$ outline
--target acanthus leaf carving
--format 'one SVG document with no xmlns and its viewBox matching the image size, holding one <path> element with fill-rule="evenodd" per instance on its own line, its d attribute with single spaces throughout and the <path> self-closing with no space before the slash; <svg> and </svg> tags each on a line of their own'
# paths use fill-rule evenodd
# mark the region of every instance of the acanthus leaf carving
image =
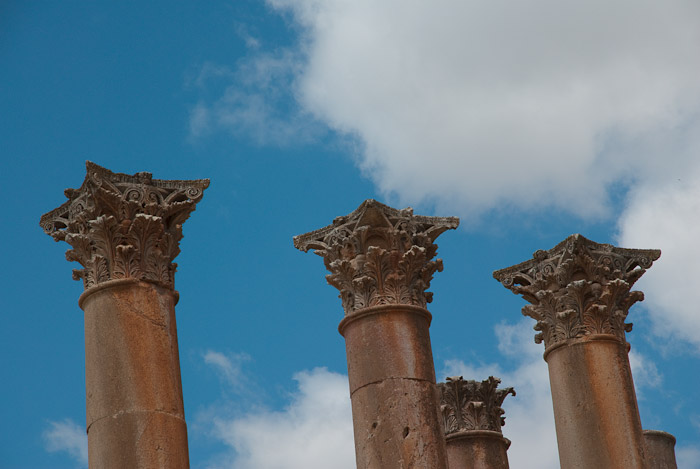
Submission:
<svg viewBox="0 0 700 469">
<path fill-rule="evenodd" d="M 174 273 L 177 265 L 172 262 L 179 252 L 179 242 L 182 237 L 182 225 L 195 208 L 209 184 L 208 180 L 173 181 L 153 179 L 149 173 L 137 173 L 133 175 L 114 173 L 91 162 L 87 162 L 87 176 L 79 189 L 66 189 L 65 194 L 69 200 L 58 208 L 42 216 L 40 222 L 43 229 L 57 241 L 65 241 L 73 247 L 65 253 L 67 260 L 79 262 L 83 268 L 74 270 L 73 279 L 82 280 L 86 289 L 109 280 L 131 278 L 157 283 L 170 288 L 174 288 Z"/>
<path fill-rule="evenodd" d="M 512 387 L 498 389 L 501 380 L 492 376 L 483 381 L 465 380 L 461 377 L 448 377 L 445 383 L 437 383 L 440 394 L 440 408 L 442 415 L 445 435 L 461 432 L 477 430 L 485 430 L 501 432 L 501 427 L 505 425 L 504 411 L 501 406 L 508 395 L 517 395 Z"/>
<path fill-rule="evenodd" d="M 643 299 L 642 292 L 630 290 L 634 284 L 660 255 L 660 251 L 618 248 L 607 244 L 598 244 L 578 235 L 572 235 L 549 251 L 536 251 L 532 260 L 494 272 L 494 277 L 512 291 L 531 303 L 523 308 L 523 314 L 537 320 L 534 330 L 538 331 L 534 339 L 538 343 L 544 341 L 546 348 L 566 340 L 597 334 L 613 335 L 625 343 L 625 333 L 631 331 L 632 325 L 625 322 L 630 306 Z"/>
<path fill-rule="evenodd" d="M 332 225 L 294 238 L 295 247 L 304 251 L 311 249 L 324 258 L 324 263 L 330 274 L 326 276 L 328 283 L 337 288 L 346 314 L 368 307 L 389 304 L 413 305 L 423 307 L 432 300 L 432 293 L 427 292 L 435 271 L 442 271 L 442 260 L 434 258 L 438 250 L 434 242 L 442 232 L 458 227 L 459 219 L 451 217 L 434 217 L 414 216 L 411 209 L 397 210 L 370 199 L 349 215 L 336 218 Z"/>
</svg>

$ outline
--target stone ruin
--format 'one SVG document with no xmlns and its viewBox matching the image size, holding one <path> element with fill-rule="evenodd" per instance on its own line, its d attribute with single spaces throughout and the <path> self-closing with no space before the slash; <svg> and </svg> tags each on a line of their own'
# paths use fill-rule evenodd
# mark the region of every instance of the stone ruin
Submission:
<svg viewBox="0 0 700 469">
<path fill-rule="evenodd" d="M 511 387 L 499 388 L 500 380 L 494 377 L 479 380 L 450 377 L 436 384 L 429 330 L 432 317 L 426 306 L 433 298 L 428 290 L 433 274 L 442 270 L 442 261 L 436 258 L 436 237 L 460 224 L 458 218 L 415 216 L 410 208 L 398 210 L 368 199 L 349 215 L 336 218 L 331 225 L 293 238 L 296 249 L 312 251 L 324 258 L 328 283 L 338 289 L 345 314 L 338 327 L 346 343 L 357 468 L 508 469 L 507 450 L 511 442 L 502 436 L 504 398 L 517 395 Z M 40 225 L 48 235 L 71 246 L 65 257 L 83 266 L 73 272 L 74 279 L 83 281 L 85 289 L 78 302 L 85 313 L 86 397 L 89 464 L 91 468 L 187 468 L 189 463 L 176 330 L 174 276 L 183 224 L 202 197 L 210 180 L 157 180 L 149 173 L 119 174 L 89 162 L 82 187 L 64 191 L 69 201 L 41 217 Z M 660 255 L 660 251 L 617 248 L 572 235 L 548 251 L 538 251 L 528 261 L 494 272 L 494 278 L 527 301 L 522 314 L 535 319 L 536 343 L 544 343 L 544 359 L 548 364 L 560 461 L 563 469 L 675 469 L 674 436 L 660 431 L 642 430 L 628 356 L 626 336 L 633 326 L 625 321 L 630 307 L 644 296 L 631 288 Z"/>
</svg>

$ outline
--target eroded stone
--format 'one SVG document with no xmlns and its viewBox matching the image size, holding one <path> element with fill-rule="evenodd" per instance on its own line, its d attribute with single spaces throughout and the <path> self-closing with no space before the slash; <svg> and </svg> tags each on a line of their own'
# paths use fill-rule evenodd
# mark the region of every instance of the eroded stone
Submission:
<svg viewBox="0 0 700 469">
<path fill-rule="evenodd" d="M 74 270 L 74 278 L 83 280 L 85 291 L 78 302 L 85 313 L 87 426 L 89 462 L 91 468 L 188 468 L 189 464 L 174 307 L 178 299 L 174 288 L 175 258 L 179 252 L 182 227 L 209 184 L 209 180 L 171 181 L 153 179 L 150 173 L 123 174 L 115 173 L 87 161 L 87 175 L 80 189 L 66 189 L 67 202 L 41 217 L 41 227 L 56 240 L 68 242 L 72 247 L 66 254 L 67 260 L 80 262 L 84 269 Z"/>
<path fill-rule="evenodd" d="M 677 469 L 677 464 L 675 456 L 675 448 L 676 440 L 674 436 L 666 432 L 655 430 L 643 430 L 644 441 L 647 461 L 649 469 Z"/>
<path fill-rule="evenodd" d="M 449 469 L 508 469 L 507 451 L 510 442 L 502 436 L 501 428 L 505 423 L 504 411 L 501 406 L 509 394 L 516 395 L 513 388 L 498 389 L 501 380 L 492 376 L 483 381 L 465 380 L 461 377 L 448 377 L 446 382 L 437 384 L 440 394 L 440 408 L 446 443 Z"/>
<path fill-rule="evenodd" d="M 429 333 L 431 314 L 424 308 L 433 295 L 427 291 L 434 272 L 442 270 L 442 261 L 434 259 L 437 249 L 434 241 L 442 232 L 458 227 L 459 219 L 415 216 L 411 209 L 396 210 L 373 200 L 367 200 L 349 215 L 336 218 L 332 225 L 294 238 L 294 246 L 304 251 L 311 249 L 324 258 L 325 267 L 331 272 L 327 277 L 328 282 L 339 290 L 346 316 L 338 327 L 346 342 L 357 464 L 358 468 L 386 469 L 411 468 L 445 469 L 447 464 L 445 445 L 438 410 L 438 399 Z"/>
</svg>

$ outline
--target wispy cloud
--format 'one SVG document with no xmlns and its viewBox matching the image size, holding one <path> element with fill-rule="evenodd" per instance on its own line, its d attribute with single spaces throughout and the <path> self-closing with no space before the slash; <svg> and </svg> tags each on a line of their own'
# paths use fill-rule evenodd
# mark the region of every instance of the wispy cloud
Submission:
<svg viewBox="0 0 700 469">
<path fill-rule="evenodd" d="M 237 392 L 244 392 L 250 386 L 250 382 L 242 370 L 243 363 L 250 361 L 251 357 L 247 354 L 243 353 L 232 353 L 226 354 L 212 350 L 208 350 L 203 356 L 204 362 L 216 369 L 217 373 L 225 382 L 232 389 Z"/>
<path fill-rule="evenodd" d="M 663 376 L 658 370 L 656 364 L 643 354 L 635 351 L 630 351 L 629 356 L 630 365 L 634 379 L 635 388 L 637 396 L 641 400 L 644 396 L 643 391 L 644 388 L 658 388 L 663 383 Z"/>
<path fill-rule="evenodd" d="M 294 95 L 295 80 L 299 69 L 299 60 L 294 52 L 288 48 L 272 52 L 260 52 L 240 61 L 235 70 L 209 63 L 205 64 L 193 81 L 203 96 L 191 109 L 189 123 L 191 139 L 195 140 L 216 131 L 224 131 L 240 137 L 245 137 L 260 145 L 286 146 L 293 144 L 306 144 L 326 134 L 327 128 L 300 106 Z M 206 98 L 208 87 L 222 79 L 226 81 L 224 89 L 214 98 Z"/>
<path fill-rule="evenodd" d="M 62 421 L 48 421 L 48 427 L 43 433 L 43 437 L 46 450 L 50 452 L 66 452 L 78 463 L 79 467 L 87 467 L 88 461 L 87 436 L 84 427 L 79 425 L 69 418 Z"/>
<path fill-rule="evenodd" d="M 247 48 L 252 49 L 258 49 L 261 45 L 261 40 L 257 37 L 252 34 L 249 26 L 243 23 L 239 23 L 235 25 L 235 30 L 238 35 L 244 42 Z"/>
</svg>

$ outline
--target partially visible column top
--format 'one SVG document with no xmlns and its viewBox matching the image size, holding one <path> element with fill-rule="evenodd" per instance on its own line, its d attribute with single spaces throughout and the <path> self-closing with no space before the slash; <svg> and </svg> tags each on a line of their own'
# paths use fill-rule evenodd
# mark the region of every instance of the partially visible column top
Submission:
<svg viewBox="0 0 700 469">
<path fill-rule="evenodd" d="M 152 282 L 173 289 L 176 264 L 172 262 L 179 253 L 179 242 L 182 238 L 182 225 L 195 208 L 209 184 L 209 180 L 163 180 L 153 179 L 151 173 L 141 172 L 131 175 L 112 172 L 94 163 L 86 161 L 87 175 L 79 189 L 65 189 L 65 195 L 69 200 L 57 208 L 43 215 L 40 220 L 41 227 L 57 241 L 65 241 L 73 247 L 65 253 L 67 260 L 79 262 L 84 268 L 72 271 L 74 280 L 83 279 L 85 290 L 110 280 L 130 278 Z"/>
<path fill-rule="evenodd" d="M 614 336 L 626 343 L 625 332 L 631 332 L 632 324 L 625 323 L 630 306 L 644 298 L 643 292 L 630 290 L 633 285 L 660 256 L 661 250 L 645 249 L 628 249 L 593 242 L 578 234 L 570 236 L 549 251 L 536 250 L 531 260 L 494 272 L 493 276 L 507 288 L 532 304 L 523 308 L 522 313 L 536 320 L 535 330 L 540 332 L 534 337 L 537 344 L 544 341 L 546 349 L 570 339 L 582 337 L 593 334 L 606 334 Z"/>
<path fill-rule="evenodd" d="M 443 418 L 445 435 L 468 431 L 484 430 L 502 433 L 501 427 L 505 425 L 504 411 L 501 406 L 508 394 L 517 395 L 512 387 L 497 389 L 501 380 L 492 376 L 483 381 L 465 380 L 461 377 L 448 377 L 446 382 L 437 384 L 440 391 L 440 407 Z"/>
<path fill-rule="evenodd" d="M 437 252 L 436 238 L 446 230 L 457 228 L 460 219 L 453 217 L 431 217 L 414 215 L 411 208 L 397 210 L 369 198 L 349 215 L 336 218 L 331 225 L 311 232 L 294 237 L 294 246 L 305 252 L 311 249 L 324 258 L 325 267 L 332 273 L 326 276 L 328 283 L 338 289 L 346 315 L 367 307 L 388 304 L 412 305 L 424 308 L 432 299 L 432 293 L 427 292 L 434 273 L 443 269 L 441 259 L 433 260 Z"/>
</svg>

